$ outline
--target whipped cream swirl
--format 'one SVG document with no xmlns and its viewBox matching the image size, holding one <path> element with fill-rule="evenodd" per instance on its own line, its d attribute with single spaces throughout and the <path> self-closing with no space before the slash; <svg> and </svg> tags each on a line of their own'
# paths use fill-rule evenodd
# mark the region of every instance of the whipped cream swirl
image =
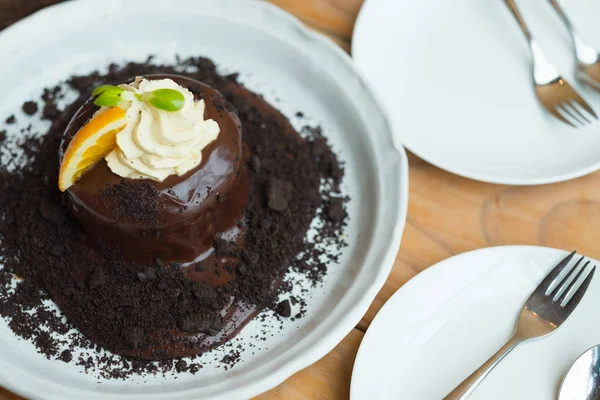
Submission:
<svg viewBox="0 0 600 400">
<path fill-rule="evenodd" d="M 211 119 L 204 121 L 205 100 L 195 101 L 193 93 L 170 79 L 152 80 L 138 78 L 130 85 L 121 85 L 124 89 L 137 93 L 150 92 L 159 89 L 173 89 L 181 92 L 185 98 L 185 104 L 180 111 L 170 112 L 158 109 L 143 101 L 128 101 L 118 105 L 126 111 L 127 126 L 117 134 L 117 147 L 104 158 L 112 172 L 124 178 L 137 179 L 151 179 L 161 182 L 171 175 L 183 175 L 198 166 L 202 160 L 202 150 L 215 140 L 220 132 L 217 122 Z"/>
</svg>

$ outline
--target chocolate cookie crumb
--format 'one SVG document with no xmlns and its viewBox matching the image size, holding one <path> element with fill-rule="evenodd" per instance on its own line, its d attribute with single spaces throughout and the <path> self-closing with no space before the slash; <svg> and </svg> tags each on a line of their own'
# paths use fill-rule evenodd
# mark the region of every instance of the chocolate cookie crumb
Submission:
<svg viewBox="0 0 600 400">
<path fill-rule="evenodd" d="M 199 101 L 203 99 L 203 90 L 202 86 L 198 85 L 195 85 L 188 88 L 192 94 L 194 94 L 196 102 L 197 101 Z"/>
<path fill-rule="evenodd" d="M 15 123 L 16 121 L 16 117 L 13 115 L 9 116 L 5 121 L 5 123 L 10 125 Z"/>
<path fill-rule="evenodd" d="M 103 268 L 99 267 L 97 267 L 92 274 L 89 281 L 88 286 L 90 290 L 93 290 L 104 285 L 106 282 L 106 278 L 105 273 Z"/>
<path fill-rule="evenodd" d="M 53 255 L 57 257 L 61 257 L 64 253 L 64 246 L 60 244 L 56 243 L 57 244 L 54 244 L 51 251 Z"/>
<path fill-rule="evenodd" d="M 214 238 L 213 245 L 215 249 L 215 254 L 220 257 L 229 257 L 227 256 L 235 257 L 239 256 L 240 251 L 238 246 L 235 242 L 231 242 L 220 238 Z"/>
<path fill-rule="evenodd" d="M 305 132 L 316 137 L 316 139 L 311 142 L 311 150 L 313 155 L 319 164 L 319 168 L 325 174 L 337 180 L 342 179 L 344 172 L 337 159 L 335 154 L 331 152 L 326 138 L 322 136 L 321 128 L 311 128 L 305 127 Z"/>
<path fill-rule="evenodd" d="M 248 266 L 245 264 L 243 263 L 239 263 L 237 267 L 237 272 L 242 276 L 246 275 L 248 272 Z"/>
<path fill-rule="evenodd" d="M 340 223 L 346 219 L 347 213 L 344 207 L 344 200 L 340 198 L 332 198 L 327 202 L 326 206 L 326 214 L 330 221 L 336 223 Z"/>
<path fill-rule="evenodd" d="M 251 266 L 254 266 L 258 264 L 260 260 L 260 253 L 251 249 L 245 249 L 242 255 L 242 258 L 245 263 Z"/>
<path fill-rule="evenodd" d="M 189 372 L 193 374 L 194 376 L 202 367 L 202 366 L 196 363 L 192 363 L 194 364 L 190 364 L 189 368 Z"/>
<path fill-rule="evenodd" d="M 57 104 L 52 101 L 50 101 L 45 104 L 43 109 L 42 112 L 42 118 L 46 120 L 54 120 L 55 118 L 59 116 L 60 112 L 58 109 Z"/>
<path fill-rule="evenodd" d="M 39 211 L 43 219 L 54 224 L 57 227 L 62 225 L 66 219 L 66 215 L 64 210 L 59 206 L 51 202 L 46 199 L 41 199 L 39 207 Z"/>
<path fill-rule="evenodd" d="M 30 116 L 34 115 L 38 110 L 38 106 L 36 102 L 34 101 L 28 101 L 23 104 L 22 109 L 24 113 Z"/>
<path fill-rule="evenodd" d="M 255 173 L 260 173 L 261 162 L 259 157 L 255 155 L 253 155 L 250 159 L 250 166 Z"/>
<path fill-rule="evenodd" d="M 222 358 L 221 361 L 224 365 L 225 363 L 225 368 L 226 370 L 235 366 L 241 359 L 241 354 L 239 351 L 235 350 L 229 354 Z"/>
<path fill-rule="evenodd" d="M 62 351 L 59 357 L 59 360 L 64 361 L 62 362 L 68 363 L 72 361 L 73 357 L 71 351 L 67 350 L 63 350 L 65 351 Z"/>
<path fill-rule="evenodd" d="M 144 338 L 144 331 L 142 328 L 134 327 L 132 328 L 128 328 L 123 332 L 123 336 L 127 344 L 131 347 L 135 349 L 139 348 Z"/>
<path fill-rule="evenodd" d="M 285 211 L 288 207 L 289 202 L 292 196 L 293 191 L 293 187 L 290 182 L 278 179 L 272 179 L 269 185 L 267 190 L 268 206 L 273 210 L 281 212 Z"/>
<path fill-rule="evenodd" d="M 147 267 L 145 270 L 145 272 L 146 276 L 149 281 L 154 281 L 157 277 L 156 273 L 156 269 L 152 267 Z"/>
<path fill-rule="evenodd" d="M 182 318 L 180 323 L 180 327 L 183 331 L 191 333 L 204 333 L 210 336 L 213 336 L 219 333 L 223 326 L 223 319 L 218 315 L 209 315 L 209 316 L 201 314 L 191 314 Z"/>
<path fill-rule="evenodd" d="M 139 223 L 152 224 L 157 224 L 159 215 L 157 197 L 159 194 L 156 188 L 148 182 L 122 179 L 120 183 L 103 189 L 101 189 L 102 193 L 101 198 L 107 207 L 115 218 L 132 218 Z"/>
<path fill-rule="evenodd" d="M 139 272 L 137 273 L 137 277 L 140 282 L 149 282 L 154 281 L 157 277 L 156 273 L 156 269 L 152 267 L 148 267 L 146 268 L 145 268 L 144 272 Z"/>
<path fill-rule="evenodd" d="M 217 294 L 214 288 L 206 285 L 206 284 L 199 282 L 193 283 L 192 290 L 193 296 L 202 304 L 207 305 L 211 304 L 216 298 Z"/>
<path fill-rule="evenodd" d="M 182 373 L 180 372 L 185 372 L 188 368 L 187 363 L 185 360 L 180 360 L 175 363 L 176 368 L 177 372 Z"/>
<path fill-rule="evenodd" d="M 277 305 L 276 310 L 277 314 L 278 314 L 283 317 L 288 318 L 291 316 L 291 308 L 290 304 L 288 300 L 283 300 L 285 301 L 282 301 Z"/>
</svg>

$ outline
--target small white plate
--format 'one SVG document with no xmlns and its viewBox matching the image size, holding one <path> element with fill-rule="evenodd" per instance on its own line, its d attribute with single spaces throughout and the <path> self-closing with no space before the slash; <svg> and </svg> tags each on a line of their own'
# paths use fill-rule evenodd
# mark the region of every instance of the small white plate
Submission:
<svg viewBox="0 0 600 400">
<path fill-rule="evenodd" d="M 351 399 L 358 400 L 370 398 L 380 400 L 404 399 L 435 400 L 441 399 L 499 349 L 510 337 L 523 304 L 542 279 L 567 253 L 561 250 L 540 247 L 506 246 L 473 251 L 450 258 L 424 271 L 405 285 L 387 302 L 371 324 L 361 344 L 352 375 Z M 600 325 L 597 306 L 600 302 L 600 279 L 596 276 L 578 307 L 562 327 L 549 336 L 521 344 L 501 362 L 471 395 L 468 400 L 540 400 L 555 399 L 562 379 L 573 362 L 587 349 L 600 342 Z"/>
<path fill-rule="evenodd" d="M 315 362 L 334 348 L 359 321 L 386 280 L 398 250 L 406 213 L 408 190 L 408 164 L 402 145 L 394 140 L 387 119 L 349 57 L 330 40 L 307 29 L 296 18 L 264 2 L 241 0 L 83 0 L 68 2 L 43 10 L 0 33 L 0 77 L 0 122 L 20 108 L 24 101 L 39 95 L 44 87 L 78 73 L 85 73 L 113 62 L 146 59 L 149 54 L 156 54 L 158 62 L 173 60 L 176 53 L 183 57 L 203 55 L 213 58 L 222 71 L 241 72 L 241 78 L 248 87 L 261 93 L 291 119 L 299 109 L 310 118 L 292 121 L 299 127 L 304 123 L 320 124 L 335 149 L 346 163 L 345 191 L 352 197 L 349 205 L 350 223 L 346 231 L 349 247 L 343 250 L 339 265 L 332 265 L 322 287 L 314 289 L 308 301 L 308 315 L 298 321 L 285 320 L 282 331 L 275 330 L 266 342 L 255 343 L 253 336 L 261 333 L 261 324 L 254 320 L 237 336 L 243 344 L 254 344 L 257 348 L 242 352 L 242 362 L 227 371 L 209 363 L 194 376 L 132 378 L 125 381 L 108 381 L 82 373 L 83 368 L 57 361 L 49 361 L 35 351 L 32 344 L 16 338 L 4 320 L 0 319 L 0 385 L 29 398 L 66 400 L 157 399 L 247 399 L 274 387 L 296 372 Z M 219 357 L 218 348 L 215 354 L 204 355 L 199 362 Z M 17 120 L 24 121 L 23 113 L 17 112 Z"/>
<path fill-rule="evenodd" d="M 430 163 L 459 175 L 487 182 L 521 185 L 550 183 L 579 177 L 600 168 L 600 122 L 581 129 L 574 129 L 552 117 L 538 102 L 533 90 L 530 65 L 530 57 L 525 38 L 503 1 L 457 0 L 368 0 L 360 14 L 354 34 L 353 55 L 357 63 L 378 92 L 389 111 L 394 129 L 400 133 L 407 148 Z M 578 84 L 574 76 L 575 65 L 568 33 L 546 1 L 523 1 L 518 3 L 534 35 L 551 60 L 568 80 L 579 90 L 600 116 L 600 95 Z M 600 49 L 600 3 L 596 0 L 563 0 L 565 9 L 590 42 Z"/>
</svg>

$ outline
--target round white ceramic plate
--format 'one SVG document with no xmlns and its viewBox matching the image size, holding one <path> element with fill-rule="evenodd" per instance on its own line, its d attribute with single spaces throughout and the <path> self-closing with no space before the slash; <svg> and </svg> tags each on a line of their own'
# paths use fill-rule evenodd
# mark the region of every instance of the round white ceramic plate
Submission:
<svg viewBox="0 0 600 400">
<path fill-rule="evenodd" d="M 323 286 L 312 291 L 306 319 L 285 322 L 283 328 L 254 350 L 242 352 L 242 361 L 229 371 L 208 364 L 194 376 L 139 378 L 122 381 L 107 381 L 85 374 L 76 366 L 48 360 L 37 354 L 30 343 L 18 340 L 7 327 L 7 322 L 0 319 L 0 385 L 25 396 L 38 399 L 162 399 L 245 399 L 274 387 L 294 373 L 316 361 L 332 349 L 359 321 L 387 277 L 398 249 L 407 209 L 408 164 L 402 146 L 393 136 L 384 113 L 348 57 L 329 40 L 306 29 L 297 19 L 266 3 L 244 0 L 101 0 L 83 0 L 69 2 L 43 10 L 0 33 L 0 77 L 0 121 L 19 109 L 24 100 L 39 95 L 42 88 L 76 73 L 87 72 L 113 61 L 144 60 L 150 54 L 155 54 L 158 61 L 174 59 L 174 55 L 205 55 L 215 60 L 223 71 L 241 72 L 241 80 L 251 88 L 263 94 L 290 118 L 299 110 L 307 114 L 309 123 L 320 124 L 335 149 L 346 163 L 345 191 L 353 198 L 349 204 L 350 224 L 346 232 L 350 247 L 344 250 L 339 265 L 332 265 Z M 248 325 L 239 336 L 245 344 L 261 329 L 257 321 Z M 307 119 L 293 122 L 300 127 Z M 203 359 L 213 359 L 209 353 Z"/>
<path fill-rule="evenodd" d="M 356 26 L 353 45 L 353 55 L 357 64 L 378 92 L 388 109 L 393 126 L 400 133 L 407 148 L 434 165 L 465 177 L 489 182 L 520 185 L 550 183 L 578 177 L 600 168 L 600 124 L 594 124 L 582 129 L 574 129 L 552 117 L 538 102 L 533 90 L 529 54 L 524 36 L 503 1 L 455 0 L 368 0 L 361 13 Z M 574 76 L 574 62 L 569 36 L 546 1 L 523 1 L 519 5 L 536 38 L 551 60 L 600 114 L 600 94 L 579 85 Z M 565 8 L 584 35 L 600 50 L 600 3 L 595 0 L 563 0 Z"/>
<path fill-rule="evenodd" d="M 405 285 L 386 303 L 369 328 L 359 350 L 352 377 L 351 399 L 356 400 L 369 398 L 381 400 L 400 399 L 439 400 L 497 351 L 513 333 L 516 320 L 525 301 L 541 280 L 567 253 L 561 250 L 540 247 L 506 246 L 473 251 L 450 258 L 424 271 Z M 473 400 L 548 400 L 557 398 L 560 383 L 572 363 L 587 349 L 600 342 L 600 324 L 597 317 L 597 305 L 600 301 L 600 279 L 596 276 L 578 307 L 565 324 L 550 336 L 524 343 L 515 349 L 498 365 L 469 398 Z"/>
</svg>

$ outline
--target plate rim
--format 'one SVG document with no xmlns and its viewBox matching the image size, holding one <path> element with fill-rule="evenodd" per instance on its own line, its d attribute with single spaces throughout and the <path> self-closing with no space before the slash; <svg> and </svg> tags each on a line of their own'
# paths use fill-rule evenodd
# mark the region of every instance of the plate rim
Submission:
<svg viewBox="0 0 600 400">
<path fill-rule="evenodd" d="M 481 182 L 504 185 L 522 186 L 543 185 L 568 181 L 579 178 L 600 170 L 600 158 L 596 163 L 565 173 L 555 175 L 536 178 L 495 177 L 487 174 L 483 174 L 450 165 L 442 161 L 435 160 L 423 154 L 408 143 L 403 142 L 403 145 L 411 152 L 423 160 L 436 167 L 453 174 L 461 177 Z M 361 68 L 361 57 L 367 57 L 362 55 L 364 48 L 368 48 L 362 39 L 364 37 L 363 32 L 368 31 L 367 26 L 369 22 L 370 14 L 381 3 L 385 3 L 385 0 L 366 0 L 363 6 L 360 10 L 354 27 L 351 46 L 352 56 L 360 70 L 368 81 L 368 78 Z M 397 0 L 407 3 L 422 3 L 414 0 Z M 385 101 L 380 103 L 386 108 Z M 393 125 L 392 130 L 398 130 Z M 390 114 L 390 110 L 386 113 Z"/>
<path fill-rule="evenodd" d="M 386 113 L 362 74 L 357 70 L 349 56 L 344 52 L 330 39 L 305 27 L 299 19 L 273 5 L 262 1 L 228 0 L 204 0 L 204 2 L 221 3 L 220 7 L 233 3 L 238 6 L 255 7 L 275 18 L 307 43 L 325 49 L 355 77 L 370 106 L 378 111 L 389 133 L 385 139 L 392 142 L 386 161 L 392 161 L 401 167 L 394 174 L 400 179 L 393 193 L 389 193 L 397 204 L 392 208 L 395 213 L 394 222 L 388 240 L 390 245 L 377 251 L 369 248 L 370 257 L 381 261 L 376 277 L 369 283 L 356 304 L 348 308 L 348 313 L 340 314 L 340 306 L 355 294 L 358 280 L 355 280 L 345 294 L 332 310 L 328 319 L 337 323 L 335 329 L 321 333 L 316 327 L 285 353 L 293 353 L 294 349 L 311 348 L 307 352 L 295 351 L 301 355 L 276 368 L 273 372 L 251 382 L 216 394 L 210 394 L 211 398 L 246 398 L 259 394 L 276 386 L 298 371 L 314 363 L 331 351 L 355 326 L 366 312 L 378 292 L 384 284 L 391 270 L 398 251 L 405 223 L 408 203 L 408 159 L 403 147 L 399 146 Z M 78 0 L 58 4 L 43 9 L 15 23 L 0 33 L 0 46 L 26 29 L 28 25 L 55 18 L 61 14 L 96 1 L 93 0 Z M 66 398 L 60 396 L 92 394 L 86 391 L 63 391 L 69 387 L 64 386 L 48 387 L 48 393 L 34 393 L 28 388 L 14 384 L 6 372 L 7 368 L 0 368 L 0 381 L 4 387 L 17 393 L 35 398 Z M 207 389 L 197 387 L 187 390 L 155 395 L 120 393 L 114 394 L 102 393 L 103 399 L 144 398 L 178 399 L 183 398 L 199 398 L 198 390 Z M 118 4 L 122 7 L 134 7 L 132 0 L 107 0 L 112 4 Z M 198 3 L 188 0 L 176 2 L 176 4 L 198 7 Z M 376 226 L 374 235 L 379 231 L 386 227 L 380 222 Z M 385 205 L 386 197 L 380 195 L 379 206 Z M 159 2 L 153 0 L 147 1 L 147 7 Z M 272 364 L 278 359 L 271 359 L 264 365 Z M 371 140 L 374 144 L 374 134 L 370 133 Z M 312 341 L 315 346 L 306 346 Z M 40 377 L 29 376 L 30 380 Z M 376 166 L 382 161 L 375 160 Z M 382 217 L 380 210 L 378 220 Z M 364 263 L 360 271 L 366 267 Z M 4 362 L 0 358 L 0 366 Z"/>
</svg>

